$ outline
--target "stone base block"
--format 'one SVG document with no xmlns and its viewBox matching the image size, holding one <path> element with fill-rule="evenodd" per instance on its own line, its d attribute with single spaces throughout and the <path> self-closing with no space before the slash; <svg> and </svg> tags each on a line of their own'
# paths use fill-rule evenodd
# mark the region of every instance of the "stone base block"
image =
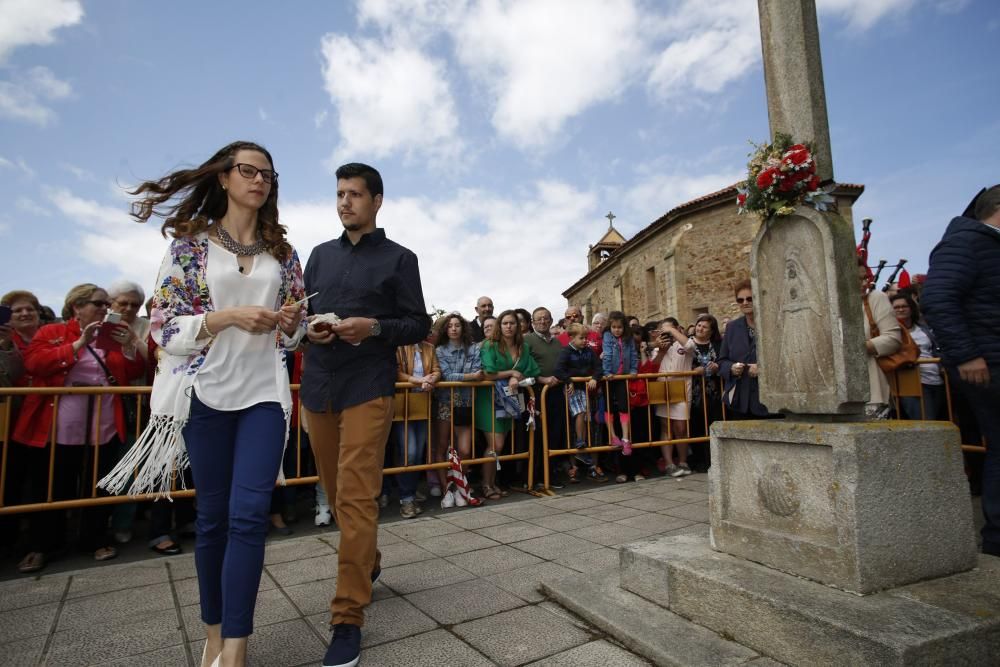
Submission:
<svg viewBox="0 0 1000 667">
<path fill-rule="evenodd" d="M 970 569 L 976 565 L 974 530 L 957 429 L 946 423 L 897 421 L 834 423 L 779 421 L 745 421 L 713 424 L 710 510 L 713 545 L 718 550 L 849 591 L 863 594 Z"/>
<path fill-rule="evenodd" d="M 621 586 L 697 624 L 783 663 L 795 665 L 996 665 L 1000 650 L 1000 558 L 980 556 L 976 570 L 901 587 L 867 596 L 854 595 L 713 550 L 703 537 L 682 535 L 621 547 Z"/>
</svg>

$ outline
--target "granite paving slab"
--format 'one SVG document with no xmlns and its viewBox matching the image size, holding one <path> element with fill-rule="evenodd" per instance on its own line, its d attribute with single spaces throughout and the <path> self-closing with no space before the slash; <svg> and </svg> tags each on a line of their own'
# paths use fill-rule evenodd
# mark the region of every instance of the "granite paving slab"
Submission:
<svg viewBox="0 0 1000 667">
<path fill-rule="evenodd" d="M 577 510 L 572 513 L 591 517 L 601 521 L 613 521 L 625 518 L 647 515 L 645 511 L 613 504 L 605 505 Z"/>
<path fill-rule="evenodd" d="M 553 498 L 543 499 L 548 506 L 553 507 L 567 511 L 573 511 L 598 506 L 602 506 L 607 504 L 603 501 L 591 498 L 584 495 L 564 495 Z"/>
<path fill-rule="evenodd" d="M 530 667 L 640 667 L 647 666 L 652 664 L 620 647 L 605 640 L 598 640 L 568 650 L 530 664 Z"/>
<path fill-rule="evenodd" d="M 484 576 L 516 569 L 524 566 L 543 562 L 542 559 L 507 545 L 498 546 L 448 557 L 448 561 L 478 576 Z"/>
<path fill-rule="evenodd" d="M 565 533 L 558 533 L 514 543 L 510 545 L 546 560 L 552 560 L 561 556 L 581 553 L 599 548 L 599 544 Z"/>
<path fill-rule="evenodd" d="M 73 572 L 72 580 L 67 598 L 73 598 L 150 584 L 163 583 L 168 582 L 168 573 L 164 559 L 155 561 L 120 566 L 111 565 Z"/>
<path fill-rule="evenodd" d="M 59 603 L 48 603 L 0 613 L 0 641 L 6 642 L 18 640 L 36 636 L 45 636 L 50 632 L 59 609 Z"/>
<path fill-rule="evenodd" d="M 437 623 L 402 597 L 391 597 L 374 602 L 365 609 L 365 623 L 362 629 L 362 647 L 369 647 L 437 629 Z M 332 635 L 329 626 L 329 612 L 310 616 L 306 619 L 328 643 Z M 376 664 L 371 662 L 369 651 L 365 650 L 362 663 L 371 665 Z"/>
<path fill-rule="evenodd" d="M 445 560 L 437 559 L 430 561 L 423 561 L 395 567 L 383 569 L 380 581 L 391 589 L 401 594 L 406 594 L 456 583 L 474 578 L 473 574 Z"/>
<path fill-rule="evenodd" d="M 264 564 L 268 565 L 320 556 L 326 556 L 336 552 L 328 543 L 315 537 L 305 537 L 277 542 L 268 544 L 265 550 Z"/>
<path fill-rule="evenodd" d="M 170 609 L 149 614 L 114 623 L 101 623 L 98 619 L 86 628 L 62 631 L 54 633 L 46 658 L 47 664 L 60 666 L 87 665 L 106 662 L 181 644 L 184 639 L 178 626 L 176 609 Z"/>
<path fill-rule="evenodd" d="M 581 528 L 600 524 L 602 521 L 593 517 L 584 516 L 576 513 L 566 512 L 557 515 L 528 519 L 529 522 L 557 532 L 566 532 Z"/>
<path fill-rule="evenodd" d="M 628 487 L 615 485 L 615 486 L 596 491 L 587 492 L 582 496 L 588 499 L 608 504 L 621 502 L 634 499 L 643 495 L 642 491 L 633 487 Z"/>
<path fill-rule="evenodd" d="M 670 531 L 690 525 L 695 522 L 689 520 L 661 514 L 652 513 L 641 516 L 628 518 L 615 521 L 614 523 L 628 526 L 642 530 L 647 529 L 655 533 L 660 533 Z"/>
<path fill-rule="evenodd" d="M 331 552 L 330 555 L 320 556 L 266 566 L 265 571 L 269 573 L 280 586 L 286 586 L 331 578 L 337 576 L 337 555 Z"/>
<path fill-rule="evenodd" d="M 603 523 L 571 531 L 566 534 L 605 546 L 618 545 L 638 540 L 653 534 L 658 531 L 648 528 L 642 529 L 618 523 Z"/>
<path fill-rule="evenodd" d="M 660 513 L 701 523 L 707 523 L 709 520 L 709 508 L 707 503 L 697 503 L 684 505 L 663 510 Z"/>
<path fill-rule="evenodd" d="M 280 589 L 258 592 L 253 619 L 255 631 L 259 628 L 299 617 L 299 612 Z M 199 640 L 205 638 L 205 628 L 200 615 L 200 605 L 197 604 L 181 608 L 181 614 L 189 640 Z"/>
<path fill-rule="evenodd" d="M 187 665 L 187 648 L 183 645 L 177 645 L 158 649 L 145 653 L 133 655 L 102 663 L 102 667 L 140 667 L 182 665 Z M 194 659 L 200 659 L 200 652 Z"/>
<path fill-rule="evenodd" d="M 552 655 L 592 640 L 592 635 L 574 623 L 537 605 L 524 607 L 454 626 L 453 632 L 499 665 L 511 667 Z"/>
<path fill-rule="evenodd" d="M 539 591 L 539 585 L 542 579 L 573 575 L 575 571 L 564 566 L 551 561 L 542 561 L 537 563 L 506 572 L 499 573 L 487 576 L 486 580 L 530 603 L 541 602 L 546 597 Z"/>
<path fill-rule="evenodd" d="M 440 516 L 440 519 L 464 529 L 469 530 L 509 523 L 517 519 L 482 507 L 481 508 L 465 509 L 447 512 Z"/>
<path fill-rule="evenodd" d="M 66 601 L 59 617 L 57 631 L 82 629 L 92 625 L 97 618 L 102 623 L 113 623 L 158 611 L 174 609 L 174 601 L 169 582 L 93 595 Z"/>
<path fill-rule="evenodd" d="M 443 535 L 415 542 L 418 546 L 439 556 L 448 556 L 487 548 L 500 545 L 499 543 L 484 536 L 474 533 L 464 532 L 460 534 Z"/>
<path fill-rule="evenodd" d="M 435 554 L 413 543 L 402 540 L 400 542 L 385 546 L 379 546 L 382 555 L 381 566 L 384 568 L 397 566 L 436 558 Z"/>
<path fill-rule="evenodd" d="M 440 667 L 444 666 L 479 667 L 488 667 L 494 664 L 473 648 L 446 630 L 439 629 L 431 632 L 384 644 L 366 650 L 363 656 L 364 664 L 372 666 L 404 665 L 408 667 Z"/>
<path fill-rule="evenodd" d="M 58 602 L 66 591 L 69 577 L 62 575 L 52 575 L 50 576 L 28 577 L 0 583 L 0 612 L 52 602 Z"/>
<path fill-rule="evenodd" d="M 197 573 L 193 553 L 189 553 L 172 557 L 164 558 L 165 565 L 168 569 L 171 579 L 176 580 L 196 577 Z"/>
<path fill-rule="evenodd" d="M 247 652 L 247 664 L 251 666 L 259 665 L 269 667 L 292 667 L 302 665 L 319 665 L 327 647 L 318 637 L 305 619 L 297 619 L 260 628 L 256 628 L 248 643 Z M 191 642 L 190 649 L 196 661 L 202 654 L 204 640 Z"/>
<path fill-rule="evenodd" d="M 533 501 L 513 503 L 496 507 L 493 511 L 502 514 L 518 519 L 528 519 L 554 515 L 568 511 L 550 503 Z"/>
<path fill-rule="evenodd" d="M 38 636 L 0 644 L 0 667 L 22 667 L 26 665 L 34 665 L 38 663 L 45 645 L 46 636 Z"/>
<path fill-rule="evenodd" d="M 516 522 L 474 530 L 474 532 L 480 535 L 500 543 L 506 544 L 551 534 L 555 531 L 524 521 L 516 521 Z"/>
<path fill-rule="evenodd" d="M 435 589 L 431 589 L 408 595 L 406 599 L 441 624 L 450 625 L 483 617 L 524 606 L 525 602 L 520 598 L 482 579 L 475 579 Z"/>
<path fill-rule="evenodd" d="M 603 573 L 616 574 L 619 563 L 618 549 L 603 547 L 590 551 L 561 557 L 554 562 L 582 573 Z"/>
<path fill-rule="evenodd" d="M 693 501 L 686 499 L 676 499 L 672 497 L 662 496 L 648 496 L 646 497 L 636 498 L 618 503 L 620 506 L 652 512 L 668 509 L 674 507 L 690 503 Z"/>
<path fill-rule="evenodd" d="M 448 534 L 461 532 L 462 528 L 446 521 L 433 518 L 427 518 L 402 521 L 386 525 L 385 530 L 406 540 L 414 541 Z"/>
</svg>

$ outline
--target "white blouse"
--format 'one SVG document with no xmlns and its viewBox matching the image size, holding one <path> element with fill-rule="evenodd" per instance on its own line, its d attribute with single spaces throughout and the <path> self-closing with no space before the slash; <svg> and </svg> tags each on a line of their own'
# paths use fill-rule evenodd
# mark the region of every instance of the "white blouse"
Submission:
<svg viewBox="0 0 1000 667">
<path fill-rule="evenodd" d="M 225 411 L 240 410 L 262 402 L 281 402 L 281 397 L 288 393 L 288 375 L 284 365 L 276 366 L 274 354 L 276 331 L 260 334 L 251 334 L 237 327 L 230 327 L 219 332 L 196 377 L 194 385 L 199 400 L 210 408 Z M 240 273 L 236 256 L 210 240 L 206 264 L 206 280 L 216 311 L 231 307 L 256 305 L 273 309 L 280 286 L 280 267 L 278 262 L 269 252 L 254 256 L 251 269 L 246 273 Z"/>
</svg>

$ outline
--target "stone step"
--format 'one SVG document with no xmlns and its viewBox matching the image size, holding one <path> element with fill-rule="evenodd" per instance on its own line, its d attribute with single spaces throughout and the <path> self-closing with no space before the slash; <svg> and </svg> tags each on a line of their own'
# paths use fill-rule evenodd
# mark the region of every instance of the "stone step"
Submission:
<svg viewBox="0 0 1000 667">
<path fill-rule="evenodd" d="M 605 578 L 592 582 L 580 575 L 541 581 L 541 591 L 559 604 L 610 635 L 626 647 L 658 665 L 677 667 L 744 665 L 759 667 L 778 664 L 745 647 L 723 638 L 716 634 L 638 596 L 622 589 L 617 584 L 617 577 Z"/>
<path fill-rule="evenodd" d="M 669 537 L 621 547 L 621 586 L 692 621 L 785 663 L 796 665 L 997 665 L 1000 654 L 1000 559 L 981 555 L 978 568 L 971 571 L 916 583 L 865 596 L 848 593 L 710 549 L 707 538 L 686 535 Z"/>
</svg>

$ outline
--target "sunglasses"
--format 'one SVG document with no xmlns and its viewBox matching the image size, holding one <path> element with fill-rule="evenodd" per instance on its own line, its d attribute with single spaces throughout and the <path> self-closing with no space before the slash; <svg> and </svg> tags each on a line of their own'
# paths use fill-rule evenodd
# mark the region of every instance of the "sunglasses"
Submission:
<svg viewBox="0 0 1000 667">
<path fill-rule="evenodd" d="M 749 303 L 753 303 L 753 297 L 751 296 L 749 297 L 744 297 L 746 298 L 738 297 L 736 299 L 737 304 Z"/>
<path fill-rule="evenodd" d="M 113 304 L 109 301 L 105 300 L 89 300 L 85 303 L 91 304 L 99 308 L 108 308 Z"/>
</svg>

